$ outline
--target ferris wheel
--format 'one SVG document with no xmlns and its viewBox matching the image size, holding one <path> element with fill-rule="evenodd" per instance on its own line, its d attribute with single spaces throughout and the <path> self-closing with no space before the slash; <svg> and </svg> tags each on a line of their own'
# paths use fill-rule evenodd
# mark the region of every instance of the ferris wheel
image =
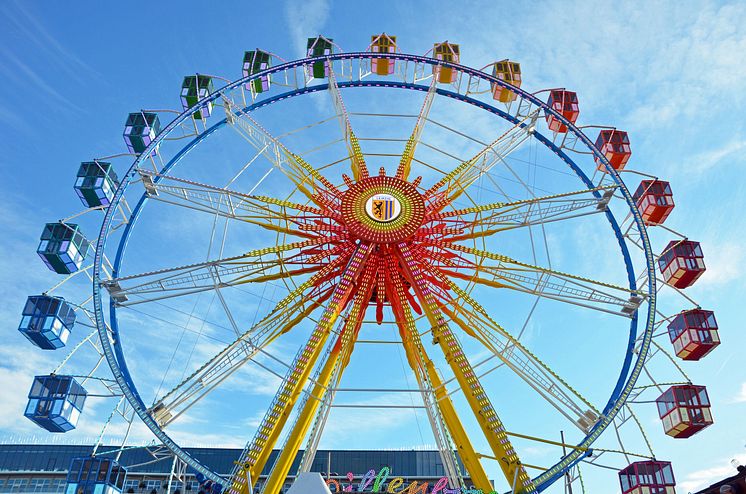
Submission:
<svg viewBox="0 0 746 494">
<path fill-rule="evenodd" d="M 129 152 L 81 163 L 74 188 L 87 209 L 44 228 L 38 251 L 48 268 L 66 277 L 56 287 L 28 298 L 19 330 L 42 350 L 72 349 L 56 370 L 35 378 L 24 415 L 51 433 L 74 430 L 89 398 L 104 397 L 116 403 L 106 425 L 117 419 L 127 423 L 124 442 L 133 423 L 142 421 L 179 466 L 175 478 L 191 469 L 215 491 L 280 493 L 300 450 L 298 472 L 313 471 L 315 454 L 335 414 L 346 409 L 410 410 L 423 420 L 441 457 L 445 490 L 478 489 L 484 492 L 542 492 L 558 481 L 584 489 L 582 471 L 614 465 L 623 493 L 674 492 L 672 465 L 655 457 L 650 437 L 633 410 L 655 401 L 666 435 L 684 439 L 713 423 L 706 388 L 692 383 L 681 361 L 698 361 L 719 344 L 716 319 L 683 292 L 706 270 L 700 245 L 662 225 L 674 207 L 670 183 L 627 167 L 631 154 L 628 133 L 609 126 L 579 125 L 578 94 L 560 87 L 527 92 L 518 62 L 503 59 L 478 70 L 461 64 L 458 44 L 439 42 L 424 56 L 401 53 L 394 35 L 373 35 L 366 51 L 346 52 L 324 35 L 309 39 L 306 57 L 292 62 L 258 49 L 244 53 L 243 76 L 235 81 L 198 73 L 183 78 L 180 109 L 166 126 L 160 123 L 169 110 L 143 110 L 129 114 L 123 135 Z M 207 417 L 215 431 L 252 431 L 229 479 L 214 472 L 183 448 L 184 424 Z M 249 427 L 230 427 L 248 422 L 235 401 L 259 385 L 258 372 L 272 377 L 277 390 L 265 402 L 266 412 Z M 532 443 L 550 448 L 551 464 L 534 452 Z M 83 221 L 101 226 L 97 237 L 85 237 Z M 327 93 L 323 104 L 307 104 L 311 93 Z M 642 176 L 633 194 L 622 177 Z M 670 242 L 652 247 L 648 229 Z M 341 490 L 340 480 L 328 479 L 331 489 Z"/>
</svg>

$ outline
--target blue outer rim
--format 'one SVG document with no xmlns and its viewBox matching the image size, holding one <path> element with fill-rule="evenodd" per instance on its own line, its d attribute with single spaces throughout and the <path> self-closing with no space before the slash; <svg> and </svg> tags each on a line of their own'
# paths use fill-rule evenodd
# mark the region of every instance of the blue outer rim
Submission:
<svg viewBox="0 0 746 494">
<path fill-rule="evenodd" d="M 559 120 L 601 161 L 626 200 L 640 234 L 648 271 L 654 272 L 653 256 L 644 223 L 627 188 L 617 173 L 588 137 L 578 128 L 535 96 L 481 71 L 464 66 L 415 55 L 354 52 L 307 58 L 279 65 L 235 81 L 221 88 L 175 118 L 134 162 L 123 178 L 106 213 L 96 245 L 93 275 L 93 291 L 94 309 L 99 335 L 107 361 L 118 384 L 140 418 L 161 441 L 196 471 L 217 482 L 225 485 L 226 481 L 193 458 L 176 444 L 155 422 L 147 413 L 147 408 L 139 394 L 129 372 L 119 339 L 118 323 L 114 303 L 110 299 L 110 333 L 107 329 L 103 309 L 99 279 L 106 240 L 117 207 L 129 183 L 137 174 L 136 169 L 170 132 L 202 107 L 205 103 L 215 101 L 224 93 L 263 76 L 320 61 L 385 58 L 451 67 L 465 74 L 508 89 L 520 97 L 542 108 L 545 114 L 552 115 Z M 602 414 L 602 418 L 578 445 L 586 450 L 575 449 L 552 467 L 534 479 L 538 491 L 543 491 L 581 460 L 591 454 L 590 446 L 611 423 L 632 390 L 643 367 L 652 336 L 655 317 L 655 277 L 648 277 L 649 304 L 645 331 L 636 363 L 632 366 L 634 344 L 637 338 L 638 312 L 632 317 L 627 353 L 618 382 Z M 144 193 L 133 210 L 125 228 L 116 253 L 112 276 L 117 276 L 130 233 L 147 199 Z M 403 82 L 382 80 L 340 81 L 338 87 L 387 87 L 427 91 L 429 86 Z M 611 211 L 607 209 L 606 215 L 616 235 L 624 258 L 631 291 L 636 289 L 635 277 L 631 259 L 620 228 Z M 515 124 L 519 123 L 514 117 L 487 103 L 451 91 L 436 88 L 438 94 L 459 100 L 494 113 Z M 286 92 L 250 105 L 244 110 L 251 111 L 287 98 L 327 89 L 328 82 Z M 227 123 L 223 119 L 192 140 L 173 157 L 162 171 L 166 171 L 176 165 L 190 150 Z M 569 165 L 589 188 L 593 188 L 593 184 L 584 172 L 560 149 L 550 140 L 538 132 L 533 135 Z"/>
</svg>

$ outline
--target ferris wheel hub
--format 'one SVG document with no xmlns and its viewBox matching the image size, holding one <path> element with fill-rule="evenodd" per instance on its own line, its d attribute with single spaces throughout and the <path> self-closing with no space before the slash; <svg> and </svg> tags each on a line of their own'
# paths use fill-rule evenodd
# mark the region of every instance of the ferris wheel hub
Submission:
<svg viewBox="0 0 746 494">
<path fill-rule="evenodd" d="M 395 177 L 383 176 L 372 176 L 352 184 L 342 197 L 342 215 L 346 226 L 353 237 L 366 241 L 380 244 L 401 242 L 411 237 L 423 223 L 425 212 L 425 200 L 413 184 Z"/>
</svg>

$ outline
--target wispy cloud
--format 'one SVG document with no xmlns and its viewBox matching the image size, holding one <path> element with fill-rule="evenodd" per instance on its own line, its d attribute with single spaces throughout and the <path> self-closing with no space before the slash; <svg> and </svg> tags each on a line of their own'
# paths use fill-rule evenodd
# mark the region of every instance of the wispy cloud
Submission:
<svg viewBox="0 0 746 494">
<path fill-rule="evenodd" d="M 310 0 L 306 1 L 288 0 L 285 4 L 285 15 L 293 44 L 296 51 L 295 55 L 299 57 L 305 54 L 307 38 L 320 34 L 329 16 L 331 4 L 329 0 Z"/>
<path fill-rule="evenodd" d="M 741 384 L 741 387 L 739 393 L 734 397 L 733 402 L 738 403 L 745 403 L 746 401 L 746 382 L 745 382 Z"/>
<path fill-rule="evenodd" d="M 719 241 L 717 242 L 708 242 L 706 248 L 706 253 L 705 262 L 707 269 L 698 282 L 698 287 L 709 288 L 725 285 L 741 278 L 743 274 L 743 264 L 746 257 L 746 252 L 742 244 L 730 241 Z"/>
<path fill-rule="evenodd" d="M 746 150 L 746 139 L 742 138 L 736 138 L 726 142 L 722 143 L 716 147 L 702 152 L 695 155 L 687 162 L 677 167 L 679 173 L 685 174 L 690 176 L 699 176 L 717 167 L 736 160 L 736 155 Z M 732 160 L 726 160 L 726 158 L 735 158 Z"/>
<path fill-rule="evenodd" d="M 285 4 L 285 16 L 295 51 L 293 58 L 305 57 L 307 40 L 320 34 L 325 34 L 321 32 L 329 17 L 331 4 L 330 0 L 311 0 L 304 2 L 296 0 L 288 0 Z M 328 95 L 323 93 L 312 93 L 310 97 L 316 107 L 320 112 L 327 113 L 331 105 Z"/>
<path fill-rule="evenodd" d="M 0 107 L 0 122 L 8 126 L 8 128 L 12 128 L 20 130 L 29 135 L 33 134 L 34 130 L 32 126 L 29 124 L 24 116 L 18 114 L 7 107 Z"/>
<path fill-rule="evenodd" d="M 746 454 L 735 454 L 730 458 L 721 460 L 706 468 L 694 471 L 686 475 L 679 483 L 683 491 L 688 492 L 693 492 L 699 490 L 725 478 L 736 474 L 736 470 L 730 462 L 733 459 L 737 460 L 738 464 L 742 465 L 746 463 Z"/>
<path fill-rule="evenodd" d="M 81 113 L 85 113 L 84 110 L 62 94 L 50 83 L 30 66 L 17 57 L 6 48 L 0 51 L 7 64 L 0 65 L 0 69 L 7 79 L 14 79 L 20 84 L 30 84 L 43 93 L 50 96 L 64 107 L 64 109 L 72 110 Z M 40 105 L 40 100 L 35 103 Z"/>
<path fill-rule="evenodd" d="M 93 76 L 101 78 L 101 74 L 69 50 L 52 35 L 47 27 L 41 24 L 33 14 L 27 10 L 25 2 L 14 1 L 14 8 L 7 8 L 3 10 L 6 17 L 26 40 L 34 44 L 40 50 L 48 55 L 48 61 L 60 70 L 66 72 L 78 81 L 82 81 Z"/>
</svg>

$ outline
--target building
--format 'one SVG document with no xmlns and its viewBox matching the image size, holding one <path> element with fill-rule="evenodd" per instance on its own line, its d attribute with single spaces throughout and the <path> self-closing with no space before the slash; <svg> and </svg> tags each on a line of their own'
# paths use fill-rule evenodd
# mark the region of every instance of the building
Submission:
<svg viewBox="0 0 746 494">
<path fill-rule="evenodd" d="M 438 451 L 352 450 L 318 450 L 311 469 L 322 474 L 327 479 L 335 479 L 343 487 L 351 483 L 355 484 L 355 492 L 364 475 L 371 470 L 378 472 L 386 466 L 390 471 L 387 483 L 397 477 L 405 479 L 402 487 L 416 481 L 420 484 L 429 482 L 428 493 L 445 472 Z M 45 494 L 62 494 L 65 490 L 67 472 L 72 458 L 88 456 L 93 452 L 93 446 L 75 445 L 4 444 L 0 446 L 0 494 L 30 493 Z M 152 449 L 140 448 L 123 449 L 119 462 L 128 469 L 123 491 L 128 494 L 167 494 L 173 457 L 154 455 Z M 242 450 L 215 448 L 185 448 L 188 452 L 204 464 L 222 475 L 229 476 Z M 183 482 L 174 482 L 171 489 L 172 494 L 197 494 L 201 492 L 199 484 L 191 473 L 187 473 Z M 286 482 L 283 492 L 290 487 L 300 461 L 301 451 L 291 469 L 292 476 Z M 114 451 L 116 447 L 100 446 L 99 452 Z M 270 471 L 268 466 L 259 481 L 260 485 Z M 273 463 L 277 453 L 276 449 L 270 457 L 269 466 Z M 353 474 L 353 482 L 348 479 L 348 471 Z"/>
</svg>

